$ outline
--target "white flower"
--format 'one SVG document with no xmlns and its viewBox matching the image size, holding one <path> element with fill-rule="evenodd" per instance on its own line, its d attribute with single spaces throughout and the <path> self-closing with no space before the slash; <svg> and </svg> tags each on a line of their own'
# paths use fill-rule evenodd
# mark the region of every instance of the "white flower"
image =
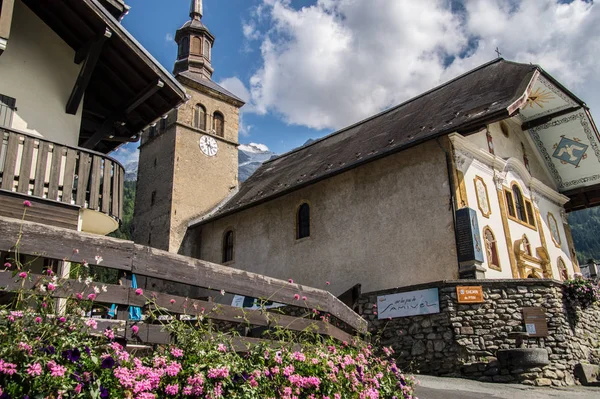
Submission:
<svg viewBox="0 0 600 399">
<path fill-rule="evenodd" d="M 40 285 L 39 288 L 40 292 L 46 292 L 47 290 L 45 285 Z"/>
<path fill-rule="evenodd" d="M 85 280 L 86 287 L 87 286 L 88 286 L 92 283 L 93 279 L 91 277 L 87 277 Z"/>
<path fill-rule="evenodd" d="M 55 276 L 53 276 L 51 280 L 52 280 L 52 282 L 56 283 L 58 280 L 58 278 L 55 274 Z"/>
<path fill-rule="evenodd" d="M 97 255 L 95 256 L 96 264 L 100 265 L 99 264 L 103 261 L 103 258 L 101 256 Z"/>
<path fill-rule="evenodd" d="M 103 293 L 104 292 L 107 292 L 107 286 L 105 285 L 103 285 L 101 289 Z"/>
<path fill-rule="evenodd" d="M 96 294 L 99 294 L 100 292 L 100 287 L 99 289 L 96 285 L 95 287 L 94 285 L 93 290 Z"/>
<path fill-rule="evenodd" d="M 78 275 L 77 280 L 80 284 L 82 281 L 82 280 L 81 276 L 79 276 Z"/>
<path fill-rule="evenodd" d="M 225 290 L 222 290 L 220 291 L 221 295 L 225 295 Z"/>
</svg>

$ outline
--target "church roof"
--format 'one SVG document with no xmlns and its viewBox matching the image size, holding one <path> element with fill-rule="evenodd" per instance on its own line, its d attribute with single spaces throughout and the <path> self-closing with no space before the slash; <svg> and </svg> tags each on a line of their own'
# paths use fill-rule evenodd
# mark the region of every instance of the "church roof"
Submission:
<svg viewBox="0 0 600 399">
<path fill-rule="evenodd" d="M 450 81 L 390 109 L 266 162 L 247 180 L 241 185 L 238 192 L 227 202 L 197 224 L 202 224 L 259 204 L 351 169 L 360 165 L 453 132 L 466 133 L 479 130 L 488 123 L 506 118 L 514 112 L 515 104 L 521 100 L 536 71 L 541 69 L 535 65 L 514 63 L 499 58 L 466 73 Z"/>
<path fill-rule="evenodd" d="M 235 100 L 243 104 L 246 102 L 211 80 L 203 78 L 197 74 L 189 71 L 185 71 L 177 74 L 177 76 L 182 76 L 193 81 L 194 82 L 209 89 L 217 92 L 225 96 Z"/>
</svg>

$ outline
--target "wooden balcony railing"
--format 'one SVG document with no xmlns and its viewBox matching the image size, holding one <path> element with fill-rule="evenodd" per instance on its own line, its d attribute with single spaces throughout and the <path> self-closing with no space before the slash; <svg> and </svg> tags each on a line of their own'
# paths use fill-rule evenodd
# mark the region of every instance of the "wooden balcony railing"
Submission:
<svg viewBox="0 0 600 399">
<path fill-rule="evenodd" d="M 103 154 L 80 148 L 63 145 L 24 133 L 0 127 L 0 189 L 73 205 L 101 212 L 120 221 L 122 214 L 124 168 L 119 162 Z"/>
</svg>

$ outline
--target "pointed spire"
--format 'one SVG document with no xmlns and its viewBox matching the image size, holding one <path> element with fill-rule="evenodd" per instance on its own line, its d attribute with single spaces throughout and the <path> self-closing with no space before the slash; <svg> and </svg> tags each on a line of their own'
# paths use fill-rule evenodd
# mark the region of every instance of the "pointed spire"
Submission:
<svg viewBox="0 0 600 399">
<path fill-rule="evenodd" d="M 190 15 L 192 19 L 200 20 L 202 18 L 203 12 L 203 4 L 202 0 L 191 0 Z"/>
</svg>

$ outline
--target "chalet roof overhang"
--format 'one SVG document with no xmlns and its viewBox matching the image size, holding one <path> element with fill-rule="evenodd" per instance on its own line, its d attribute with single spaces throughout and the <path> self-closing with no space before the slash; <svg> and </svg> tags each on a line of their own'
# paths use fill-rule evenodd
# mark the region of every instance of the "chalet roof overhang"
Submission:
<svg viewBox="0 0 600 399">
<path fill-rule="evenodd" d="M 242 185 L 233 197 L 206 216 L 192 222 L 189 227 L 196 227 L 252 207 L 368 163 L 451 133 L 466 135 L 481 131 L 489 124 L 511 117 L 521 117 L 524 124 L 551 123 L 567 114 L 575 111 L 583 125 L 588 124 L 591 138 L 598 137 L 593 121 L 585 104 L 556 81 L 538 65 L 522 64 L 498 59 L 481 66 L 421 95 L 367 119 L 266 162 Z M 537 96 L 541 93 L 538 89 L 543 82 L 550 82 L 564 97 L 561 104 L 551 110 L 531 111 L 531 103 L 541 101 Z M 584 176 L 580 183 L 590 187 L 574 187 L 583 190 L 575 195 L 586 194 L 590 204 L 599 204 L 591 201 L 600 196 L 600 187 L 586 184 Z M 571 189 L 563 186 L 557 181 L 559 192 L 580 203 Z M 588 171 L 597 175 L 600 183 L 600 164 L 591 164 Z M 600 155 L 600 144 L 589 144 L 596 149 Z"/>
<path fill-rule="evenodd" d="M 104 153 L 108 153 L 124 143 L 139 140 L 139 132 L 187 99 L 185 90 L 169 72 L 161 66 L 127 30 L 115 18 L 121 8 L 126 11 L 127 6 L 120 0 L 22 0 L 28 7 L 76 51 L 74 62 L 82 64 L 82 71 L 74 87 L 70 100 L 65 106 L 67 112 L 72 113 L 79 107 L 84 107 L 78 145 Z M 78 103 L 82 96 L 84 101 Z"/>
</svg>

